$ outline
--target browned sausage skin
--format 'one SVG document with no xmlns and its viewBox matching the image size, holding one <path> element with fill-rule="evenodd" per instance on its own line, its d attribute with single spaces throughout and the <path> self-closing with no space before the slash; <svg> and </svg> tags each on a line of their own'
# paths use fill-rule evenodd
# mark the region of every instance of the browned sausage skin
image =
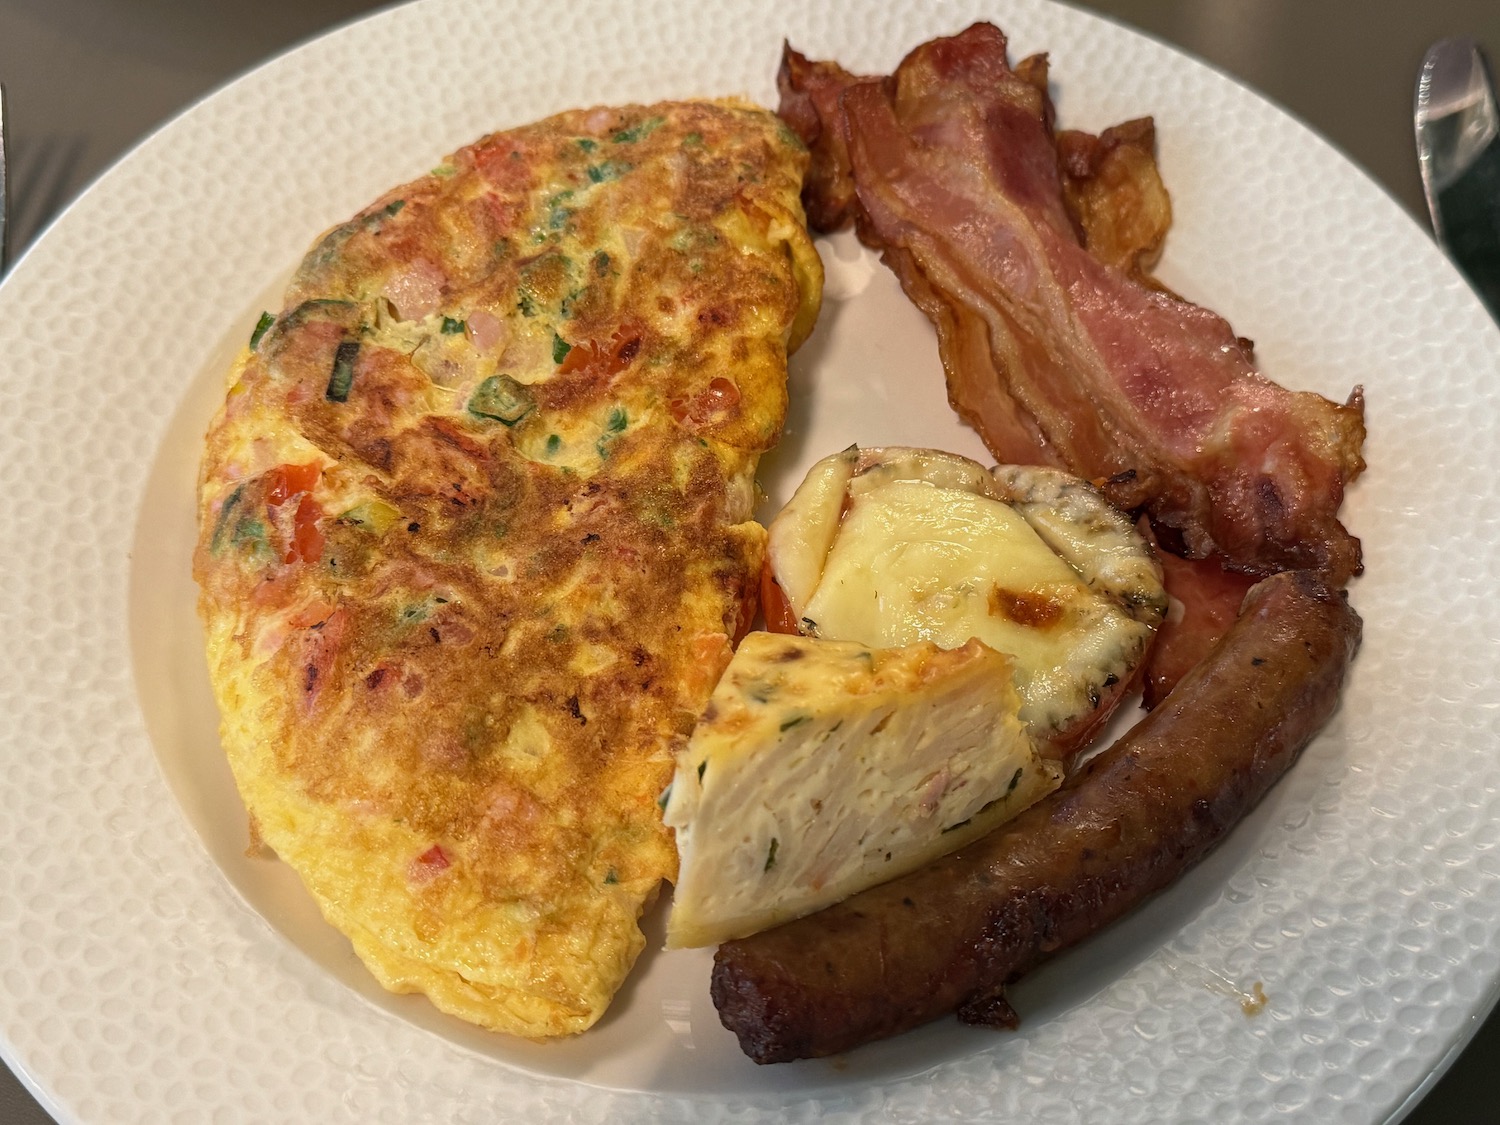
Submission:
<svg viewBox="0 0 1500 1125">
<path fill-rule="evenodd" d="M 1258 801 L 1333 713 L 1362 627 L 1343 595 L 1309 572 L 1287 572 L 1267 579 L 1250 590 L 1237 622 L 1212 653 L 1180 682 L 1160 706 L 1053 794 L 992 835 L 913 874 L 871 889 L 822 912 L 721 947 L 716 954 L 711 993 L 724 1025 L 735 1032 L 745 1053 L 761 1064 L 830 1055 L 907 1030 L 954 1011 L 967 1023 L 1011 1027 L 1017 1022 L 1003 987 L 1051 954 L 1095 932 L 1165 886 L 1205 854 Z"/>
</svg>

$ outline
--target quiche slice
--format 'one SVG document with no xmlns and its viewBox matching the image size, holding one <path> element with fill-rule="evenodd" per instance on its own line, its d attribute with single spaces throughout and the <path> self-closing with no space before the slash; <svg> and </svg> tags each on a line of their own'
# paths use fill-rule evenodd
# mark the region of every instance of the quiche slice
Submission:
<svg viewBox="0 0 1500 1125">
<path fill-rule="evenodd" d="M 807 154 L 770 113 L 742 102 L 705 102 L 578 110 L 480 140 L 325 234 L 303 260 L 275 317 L 267 313 L 229 375 L 226 401 L 209 428 L 200 476 L 196 575 L 224 747 L 257 837 L 297 871 L 324 912 L 386 988 L 424 993 L 441 1009 L 489 1028 L 532 1038 L 577 1033 L 598 1020 L 644 944 L 637 919 L 678 863 L 657 800 L 753 606 L 766 534 L 751 518 L 757 458 L 777 440 L 786 411 L 786 358 L 813 327 L 823 275 L 797 199 Z"/>
<path fill-rule="evenodd" d="M 665 822 L 675 830 L 681 865 L 667 931 L 667 947 L 711 945 L 757 932 L 821 909 L 876 884 L 906 874 L 983 836 L 1059 786 L 1061 766 L 1041 756 L 1019 714 L 1021 701 L 1012 683 L 1015 660 L 974 639 L 950 651 L 928 642 L 897 648 L 873 648 L 853 642 L 760 632 L 747 635 L 721 679 L 680 760 L 665 807 Z"/>
</svg>

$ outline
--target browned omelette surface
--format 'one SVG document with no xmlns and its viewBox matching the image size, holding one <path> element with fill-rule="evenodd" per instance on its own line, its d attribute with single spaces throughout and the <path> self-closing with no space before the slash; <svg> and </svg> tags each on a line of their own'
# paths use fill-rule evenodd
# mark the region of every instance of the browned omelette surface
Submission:
<svg viewBox="0 0 1500 1125">
<path fill-rule="evenodd" d="M 599 1017 L 644 944 L 636 920 L 677 863 L 658 805 L 674 760 L 752 608 L 765 534 L 751 519 L 756 459 L 778 438 L 786 407 L 786 356 L 812 328 L 822 278 L 797 199 L 807 155 L 770 113 L 734 102 L 575 111 L 482 140 L 322 237 L 292 280 L 283 310 L 239 359 L 205 445 L 195 566 L 225 749 L 259 836 L 300 874 L 324 911 L 387 988 L 425 991 L 440 1008 L 491 1028 L 533 1037 L 579 1032 Z"/>
</svg>

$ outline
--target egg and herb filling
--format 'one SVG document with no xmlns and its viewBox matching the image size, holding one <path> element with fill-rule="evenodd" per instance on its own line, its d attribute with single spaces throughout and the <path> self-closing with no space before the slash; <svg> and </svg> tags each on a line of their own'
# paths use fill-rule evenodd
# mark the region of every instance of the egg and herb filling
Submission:
<svg viewBox="0 0 1500 1125">
<path fill-rule="evenodd" d="M 1011 681 L 1012 659 L 975 640 L 948 652 L 926 642 L 893 650 L 799 636 L 752 633 L 740 644 L 680 759 L 664 808 L 664 820 L 675 832 L 680 866 L 667 933 L 668 947 L 711 945 L 789 921 L 915 868 L 984 834 L 1056 787 L 1062 774 L 1055 762 L 1039 757 L 1018 714 L 1019 700 Z"/>
</svg>

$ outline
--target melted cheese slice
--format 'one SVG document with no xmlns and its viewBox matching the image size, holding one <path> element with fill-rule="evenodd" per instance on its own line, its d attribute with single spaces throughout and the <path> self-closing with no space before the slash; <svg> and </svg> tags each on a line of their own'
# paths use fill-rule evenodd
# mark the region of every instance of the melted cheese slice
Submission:
<svg viewBox="0 0 1500 1125">
<path fill-rule="evenodd" d="M 976 641 L 946 652 L 927 642 L 900 649 L 874 649 L 857 643 L 753 632 L 743 640 L 679 760 L 663 817 L 674 830 L 681 864 L 666 936 L 668 948 L 714 944 L 789 921 L 920 866 L 988 832 L 1056 787 L 1062 774 L 1055 764 L 1038 756 L 1019 714 L 1010 658 Z"/>
<path fill-rule="evenodd" d="M 803 611 L 821 633 L 874 646 L 897 646 L 926 640 L 948 650 L 959 647 L 972 637 L 1016 657 L 1029 721 L 1050 722 L 1049 705 L 1059 695 L 1067 697 L 1079 680 L 1127 646 L 1138 649 L 1140 628 L 1111 604 L 1098 598 L 1010 505 L 970 492 L 910 480 L 890 482 L 854 499 L 825 563 L 822 579 Z"/>
</svg>

